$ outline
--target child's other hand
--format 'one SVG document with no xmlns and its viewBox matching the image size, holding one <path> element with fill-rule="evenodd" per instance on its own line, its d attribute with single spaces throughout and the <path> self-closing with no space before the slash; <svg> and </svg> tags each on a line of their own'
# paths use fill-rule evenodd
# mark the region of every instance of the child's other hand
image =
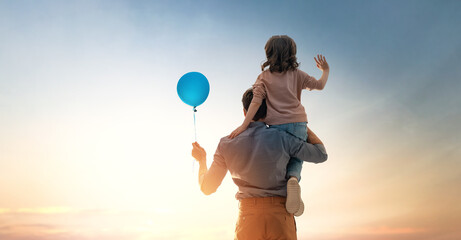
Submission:
<svg viewBox="0 0 461 240">
<path fill-rule="evenodd" d="M 229 138 L 233 139 L 234 138 L 240 134 L 247 129 L 248 126 L 240 125 L 242 126 L 240 126 L 232 132 L 229 136 Z"/>
<path fill-rule="evenodd" d="M 327 62 L 326 61 L 325 57 L 322 55 L 317 55 L 317 58 L 314 57 L 314 59 L 318 68 L 322 71 L 329 70 L 329 66 Z"/>
<path fill-rule="evenodd" d="M 206 152 L 197 142 L 193 142 L 195 143 L 192 143 L 193 148 L 192 151 L 192 155 L 197 161 L 201 162 L 206 161 Z"/>
</svg>

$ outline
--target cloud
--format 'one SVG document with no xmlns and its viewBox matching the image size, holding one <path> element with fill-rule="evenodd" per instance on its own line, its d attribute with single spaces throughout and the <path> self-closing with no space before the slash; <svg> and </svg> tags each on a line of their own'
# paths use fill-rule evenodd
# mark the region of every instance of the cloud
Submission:
<svg viewBox="0 0 461 240">
<path fill-rule="evenodd" d="M 74 212 L 76 211 L 68 207 L 40 207 L 38 208 L 19 208 L 15 209 L 9 208 L 0 208 L 0 215 L 5 214 L 61 214 Z"/>
<path fill-rule="evenodd" d="M 358 228 L 355 232 L 358 234 L 369 235 L 393 235 L 410 234 L 419 233 L 428 231 L 428 229 L 421 228 L 405 227 L 396 227 L 380 226 L 378 227 L 370 227 L 359 229 Z"/>
<path fill-rule="evenodd" d="M 36 224 L 12 224 L 4 225 L 0 226 L 0 239 L 5 240 L 21 240 L 38 239 L 36 240 L 45 239 L 57 239 L 61 238 L 65 235 L 67 231 L 55 225 L 35 223 Z"/>
<path fill-rule="evenodd" d="M 184 220 L 177 219 L 170 209 L 164 208 L 140 209 L 81 209 L 58 206 L 53 207 L 19 208 L 0 208 L 0 240 L 60 240 L 64 239 L 73 240 L 88 240 L 92 239 L 105 240 L 117 240 L 128 239 L 132 240 L 155 239 L 190 239 L 191 234 L 195 234 L 193 239 L 202 239 L 201 235 L 215 235 L 215 229 L 197 230 L 192 226 L 188 226 L 184 224 Z M 213 236 L 208 239 L 215 239 Z"/>
</svg>

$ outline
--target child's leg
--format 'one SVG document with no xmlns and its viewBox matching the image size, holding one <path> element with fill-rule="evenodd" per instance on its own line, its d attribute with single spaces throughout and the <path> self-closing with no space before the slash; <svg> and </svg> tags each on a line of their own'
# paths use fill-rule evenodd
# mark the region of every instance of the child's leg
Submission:
<svg viewBox="0 0 461 240">
<path fill-rule="evenodd" d="M 299 183 L 300 179 L 301 181 L 301 173 L 303 161 L 297 158 L 290 158 L 289 162 L 287 166 L 286 177 L 288 179 L 292 177 L 295 177 Z"/>
<path fill-rule="evenodd" d="M 303 141 L 307 141 L 307 123 L 305 122 L 300 122 L 296 123 L 292 123 L 277 125 L 272 125 L 271 127 L 277 128 L 281 130 L 285 131 L 290 134 L 303 140 Z M 301 173 L 303 162 L 302 160 L 295 158 L 290 158 L 289 162 L 287 166 L 286 178 L 288 179 L 291 177 L 296 177 L 299 182 L 301 179 Z"/>
<path fill-rule="evenodd" d="M 299 159 L 295 158 L 290 158 L 289 162 L 287 166 L 286 178 L 288 179 L 287 186 L 287 193 L 286 208 L 289 213 L 292 213 L 296 216 L 300 216 L 304 211 L 304 206 L 303 202 L 301 198 L 301 190 L 298 182 L 300 181 L 301 177 L 301 173 L 303 161 Z M 305 122 L 303 123 L 291 123 L 279 125 L 273 125 L 271 126 L 287 132 L 292 135 L 299 138 L 304 141 L 307 141 L 307 123 Z"/>
</svg>

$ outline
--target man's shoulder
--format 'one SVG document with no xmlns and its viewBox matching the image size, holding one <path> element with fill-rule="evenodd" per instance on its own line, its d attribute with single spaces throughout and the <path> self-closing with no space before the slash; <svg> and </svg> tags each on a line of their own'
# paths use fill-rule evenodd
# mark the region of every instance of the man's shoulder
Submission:
<svg viewBox="0 0 461 240">
<path fill-rule="evenodd" d="M 276 137 L 280 137 L 284 136 L 285 132 L 278 129 L 269 127 L 269 126 L 264 124 L 264 125 L 253 127 L 255 128 L 249 128 L 245 131 L 236 137 L 232 139 L 227 136 L 221 138 L 219 144 L 220 145 L 234 144 L 238 142 L 242 142 L 242 140 L 250 139 L 255 140 L 253 139 L 260 140 L 267 140 L 265 139 L 272 137 L 270 136 Z"/>
<path fill-rule="evenodd" d="M 234 139 L 230 139 L 229 136 L 230 135 L 225 135 L 227 136 L 222 137 L 219 142 L 219 145 L 224 144 L 225 144 L 232 141 Z"/>
</svg>

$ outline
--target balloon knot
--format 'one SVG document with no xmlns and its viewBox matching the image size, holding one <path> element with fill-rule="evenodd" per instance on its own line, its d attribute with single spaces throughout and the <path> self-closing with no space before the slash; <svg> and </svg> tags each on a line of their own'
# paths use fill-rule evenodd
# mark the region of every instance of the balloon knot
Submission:
<svg viewBox="0 0 461 240">
<path fill-rule="evenodd" d="M 195 112 L 197 112 L 196 107 L 194 107 L 193 110 Z"/>
</svg>

